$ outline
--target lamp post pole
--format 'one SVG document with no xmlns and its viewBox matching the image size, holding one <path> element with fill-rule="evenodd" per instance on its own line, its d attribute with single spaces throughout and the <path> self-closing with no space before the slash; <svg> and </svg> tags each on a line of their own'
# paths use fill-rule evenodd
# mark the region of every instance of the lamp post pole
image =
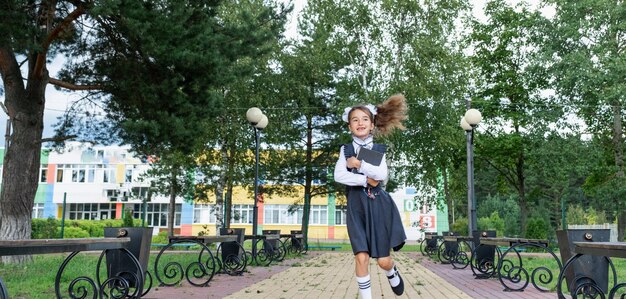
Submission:
<svg viewBox="0 0 626 299">
<path fill-rule="evenodd" d="M 268 123 L 268 119 L 259 108 L 255 107 L 251 107 L 246 113 L 246 117 L 248 121 L 252 126 L 254 131 L 255 139 L 255 167 L 254 190 L 253 222 L 253 235 L 257 236 L 258 232 L 258 191 L 259 169 L 259 157 L 260 135 L 260 131 L 266 127 Z M 253 246 L 253 255 L 255 250 L 256 246 Z"/>
<path fill-rule="evenodd" d="M 255 135 L 255 170 L 254 191 L 254 195 L 253 218 L 253 234 L 257 236 L 258 230 L 258 191 L 259 169 L 259 153 L 260 133 L 256 127 L 253 128 Z"/>
<path fill-rule="evenodd" d="M 466 132 L 467 140 L 467 169 L 468 191 L 468 215 L 469 224 L 468 222 L 469 232 L 470 235 L 477 229 L 476 224 L 477 220 L 476 215 L 476 203 L 474 193 L 474 172 L 473 149 L 473 130 Z"/>
<path fill-rule="evenodd" d="M 474 183 L 474 156 L 473 152 L 474 130 L 480 122 L 482 118 L 481 113 L 475 109 L 469 109 L 461 120 L 461 127 L 465 130 L 467 139 L 467 171 L 468 193 L 468 234 L 471 236 L 477 229 L 476 202 Z"/>
</svg>

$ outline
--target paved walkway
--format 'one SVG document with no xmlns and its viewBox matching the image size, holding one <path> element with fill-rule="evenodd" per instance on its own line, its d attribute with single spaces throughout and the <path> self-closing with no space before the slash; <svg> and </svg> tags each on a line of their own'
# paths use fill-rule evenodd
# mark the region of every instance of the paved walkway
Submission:
<svg viewBox="0 0 626 299">
<path fill-rule="evenodd" d="M 358 287 L 354 275 L 354 259 L 351 252 L 338 252 L 320 255 L 306 262 L 300 267 L 292 267 L 271 277 L 271 279 L 265 280 L 243 289 L 226 298 L 358 298 Z M 398 298 L 472 298 L 465 293 L 417 263 L 415 259 L 404 253 L 393 254 L 405 282 L 405 293 Z M 392 291 L 386 277 L 372 259 L 370 265 L 373 298 L 390 298 L 397 297 Z"/>
<path fill-rule="evenodd" d="M 155 287 L 145 298 L 257 298 L 345 298 L 358 299 L 358 289 L 354 276 L 354 261 L 351 252 L 319 252 L 314 251 L 302 258 L 285 260 L 283 263 L 269 267 L 251 267 L 249 273 L 245 273 L 241 276 L 216 275 L 208 287 L 192 287 L 185 283 L 178 287 Z M 503 292 L 498 279 L 475 280 L 470 269 L 454 270 L 451 266 L 433 262 L 415 252 L 401 252 L 392 254 L 405 281 L 405 293 L 401 296 L 395 296 L 391 290 L 386 277 L 372 259 L 370 266 L 370 272 L 372 279 L 372 290 L 373 298 L 435 298 L 439 299 L 462 298 L 556 298 L 556 293 L 542 293 L 530 288 L 521 293 Z"/>
</svg>

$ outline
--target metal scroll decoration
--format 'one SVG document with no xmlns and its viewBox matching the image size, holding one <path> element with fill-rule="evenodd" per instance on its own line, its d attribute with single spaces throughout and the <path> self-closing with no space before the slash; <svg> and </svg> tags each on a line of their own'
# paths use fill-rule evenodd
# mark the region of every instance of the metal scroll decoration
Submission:
<svg viewBox="0 0 626 299">
<path fill-rule="evenodd" d="M 612 273 L 612 287 L 607 294 L 596 280 L 591 277 L 584 275 L 577 276 L 566 288 L 571 291 L 570 296 L 575 299 L 580 297 L 585 298 L 596 298 L 603 299 L 607 298 L 611 299 L 616 298 L 626 298 L 626 283 L 617 283 L 617 273 L 614 265 L 612 261 L 609 257 L 604 257 L 608 262 L 610 273 Z M 557 293 L 559 298 L 566 298 L 562 288 L 563 281 L 565 280 L 565 275 L 566 271 L 575 264 L 577 260 L 584 256 L 583 254 L 577 254 L 570 258 L 565 264 L 561 273 L 558 278 Z"/>
<path fill-rule="evenodd" d="M 531 270 L 524 265 L 523 261 L 523 257 L 520 253 L 521 249 L 537 248 L 541 251 L 549 253 L 552 259 L 558 265 L 559 275 L 563 268 L 560 259 L 555 255 L 553 251 L 543 244 L 531 242 L 527 243 L 518 243 L 513 245 L 502 254 L 498 264 L 498 279 L 505 288 L 505 291 L 522 291 L 531 283 L 538 291 L 546 292 L 551 290 L 540 285 L 548 285 L 556 283 L 555 278 L 559 276 L 553 274 L 549 267 L 543 266 L 536 267 Z M 515 255 L 512 259 L 508 254 L 514 252 Z"/>
<path fill-rule="evenodd" d="M 58 299 L 69 296 L 69 298 L 112 298 L 116 299 L 127 298 L 139 298 L 147 293 L 143 291 L 144 280 L 143 273 L 138 260 L 129 250 L 123 248 L 121 249 L 109 249 L 102 252 L 97 263 L 95 280 L 87 276 L 80 276 L 71 280 L 67 286 L 67 296 L 63 296 L 61 284 L 62 278 L 69 275 L 66 270 L 72 261 L 81 251 L 72 252 L 63 262 L 57 272 L 55 280 L 55 293 Z M 100 272 L 103 271 L 102 265 L 107 253 L 110 250 L 119 250 L 130 258 L 134 265 L 133 270 L 116 273 L 109 273 L 107 278 L 103 282 L 100 276 Z"/>
<path fill-rule="evenodd" d="M 178 285 L 184 277 L 191 285 L 198 286 L 207 286 L 215 274 L 218 270 L 219 266 L 213 254 L 205 244 L 197 240 L 176 240 L 163 247 L 156 258 L 154 266 L 154 275 L 161 286 L 171 286 Z M 185 255 L 170 254 L 164 256 L 163 253 L 170 249 L 177 243 L 194 243 L 200 248 L 199 252 L 194 252 L 190 255 L 196 255 L 190 259 L 185 259 Z"/>
</svg>

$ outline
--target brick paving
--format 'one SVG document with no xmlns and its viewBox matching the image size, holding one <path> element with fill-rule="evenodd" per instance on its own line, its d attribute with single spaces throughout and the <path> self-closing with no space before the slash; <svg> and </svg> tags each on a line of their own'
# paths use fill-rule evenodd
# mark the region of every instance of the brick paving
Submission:
<svg viewBox="0 0 626 299">
<path fill-rule="evenodd" d="M 542 292 L 536 289 L 530 284 L 521 292 L 504 291 L 504 288 L 498 279 L 494 277 L 487 279 L 475 279 L 470 267 L 463 269 L 455 269 L 450 265 L 437 262 L 421 256 L 421 254 L 412 254 L 423 266 L 448 282 L 458 287 L 473 298 L 483 298 L 487 299 L 491 298 L 498 299 L 503 298 L 510 299 L 531 299 L 554 298 L 558 298 L 556 292 Z M 519 288 L 521 285 L 513 285 L 509 284 L 509 286 Z"/>
<path fill-rule="evenodd" d="M 351 252 L 329 252 L 313 251 L 302 258 L 286 260 L 280 264 L 267 267 L 252 267 L 241 276 L 216 275 L 207 287 L 192 287 L 185 282 L 177 287 L 154 287 L 145 298 L 151 299 L 164 298 L 287 298 L 349 298 L 358 299 L 358 289 L 354 276 L 354 260 Z M 474 279 L 470 269 L 454 270 L 452 266 L 436 263 L 414 252 L 392 253 L 405 282 L 405 293 L 401 296 L 395 296 L 391 290 L 386 277 L 372 259 L 370 266 L 370 272 L 372 279 L 372 290 L 373 298 L 435 298 L 439 299 L 456 298 L 556 298 L 556 293 L 543 293 L 536 290 L 530 284 L 524 292 L 504 292 L 501 283 L 496 279 Z"/>
</svg>

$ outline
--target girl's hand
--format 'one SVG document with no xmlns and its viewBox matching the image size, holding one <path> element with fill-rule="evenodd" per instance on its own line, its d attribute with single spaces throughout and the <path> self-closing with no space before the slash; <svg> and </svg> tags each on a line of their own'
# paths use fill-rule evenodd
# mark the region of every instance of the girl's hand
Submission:
<svg viewBox="0 0 626 299">
<path fill-rule="evenodd" d="M 359 160 L 355 157 L 351 157 L 347 159 L 346 164 L 348 168 L 354 168 L 359 169 L 361 166 L 361 161 Z"/>
<path fill-rule="evenodd" d="M 379 183 L 380 182 L 369 177 L 367 177 L 367 181 L 368 185 L 373 186 L 371 187 L 376 187 Z"/>
</svg>

